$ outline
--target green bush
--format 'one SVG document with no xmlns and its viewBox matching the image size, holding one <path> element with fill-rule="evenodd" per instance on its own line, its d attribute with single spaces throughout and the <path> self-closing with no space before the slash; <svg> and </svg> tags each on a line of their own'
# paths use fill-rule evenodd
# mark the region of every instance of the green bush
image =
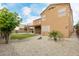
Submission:
<svg viewBox="0 0 79 59">
<path fill-rule="evenodd" d="M 49 33 L 49 37 L 54 39 L 55 41 L 59 40 L 57 39 L 63 37 L 63 34 L 61 32 L 57 31 L 53 31 Z"/>
</svg>

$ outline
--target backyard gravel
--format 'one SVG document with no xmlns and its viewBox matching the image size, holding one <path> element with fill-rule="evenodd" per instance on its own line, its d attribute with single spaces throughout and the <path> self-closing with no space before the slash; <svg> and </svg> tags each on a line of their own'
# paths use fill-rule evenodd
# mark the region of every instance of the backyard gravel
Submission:
<svg viewBox="0 0 79 59">
<path fill-rule="evenodd" d="M 38 39 L 39 36 L 35 36 L 33 37 L 27 39 L 29 40 L 26 39 L 22 40 L 10 41 L 9 44 L 0 44 L 0 56 L 79 56 L 79 42 L 78 38 L 75 37 L 67 38 L 61 40 L 56 42 L 52 40 L 48 40 L 48 37 L 43 37 L 42 39 Z"/>
</svg>

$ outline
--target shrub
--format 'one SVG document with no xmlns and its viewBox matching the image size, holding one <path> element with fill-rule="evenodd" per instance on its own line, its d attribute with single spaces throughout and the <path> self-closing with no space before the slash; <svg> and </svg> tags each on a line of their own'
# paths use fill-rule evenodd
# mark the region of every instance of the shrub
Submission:
<svg viewBox="0 0 79 59">
<path fill-rule="evenodd" d="M 58 31 L 53 31 L 49 33 L 49 37 L 54 39 L 54 41 L 57 41 L 59 37 L 60 38 L 63 37 L 62 33 L 61 33 Z"/>
</svg>

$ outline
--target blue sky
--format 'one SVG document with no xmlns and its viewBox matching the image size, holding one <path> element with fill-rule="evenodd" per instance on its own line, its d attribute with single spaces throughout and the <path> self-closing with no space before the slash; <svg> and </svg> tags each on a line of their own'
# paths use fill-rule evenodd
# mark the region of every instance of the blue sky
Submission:
<svg viewBox="0 0 79 59">
<path fill-rule="evenodd" d="M 0 6 L 0 8 L 6 7 L 7 8 L 11 11 L 13 12 L 17 12 L 22 19 L 21 25 L 22 24 L 26 24 L 32 22 L 32 20 L 39 18 L 40 18 L 40 13 L 50 4 L 42 3 L 1 3 Z M 73 11 L 73 15 L 74 23 L 75 24 L 78 22 L 79 18 L 79 7 L 78 9 L 79 5 L 78 3 L 73 3 L 72 2 L 71 7 Z"/>
</svg>

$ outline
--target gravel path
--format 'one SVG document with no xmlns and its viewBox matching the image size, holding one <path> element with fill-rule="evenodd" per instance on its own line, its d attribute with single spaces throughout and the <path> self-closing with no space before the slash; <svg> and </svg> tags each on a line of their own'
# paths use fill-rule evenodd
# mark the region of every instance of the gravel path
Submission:
<svg viewBox="0 0 79 59">
<path fill-rule="evenodd" d="M 37 38 L 39 37 L 37 36 L 30 38 L 27 40 L 16 41 L 12 41 L 8 44 L 0 44 L 0 55 L 5 56 L 62 56 L 60 55 L 65 56 L 78 56 L 79 54 L 79 40 L 76 38 L 70 38 L 67 40 L 63 40 L 56 42 L 55 42 L 52 40 L 47 40 L 48 38 L 47 37 L 43 37 L 43 38 L 39 40 Z M 30 39 L 32 40 L 29 40 Z"/>
</svg>

